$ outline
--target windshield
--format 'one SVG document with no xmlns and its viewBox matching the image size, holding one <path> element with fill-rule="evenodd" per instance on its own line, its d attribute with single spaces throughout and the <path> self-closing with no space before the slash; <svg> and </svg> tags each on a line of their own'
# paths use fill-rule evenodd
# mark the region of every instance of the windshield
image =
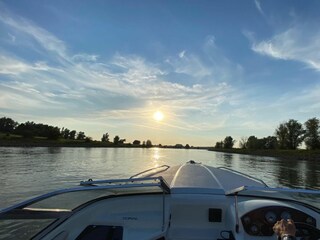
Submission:
<svg viewBox="0 0 320 240">
<path fill-rule="evenodd" d="M 58 190 L 26 201 L 0 211 L 0 239 L 7 239 L 8 236 L 14 236 L 14 239 L 28 239 L 35 235 L 52 223 L 58 223 L 71 216 L 76 209 L 84 204 L 94 200 L 102 198 L 132 194 L 161 193 L 169 193 L 169 188 L 161 177 L 155 177 L 151 178 L 143 178 L 95 181 L 81 182 L 83 186 L 75 188 Z"/>
<path fill-rule="evenodd" d="M 309 205 L 316 208 L 320 211 L 320 191 L 315 190 L 297 189 L 279 188 L 257 187 L 250 187 L 244 186 L 239 188 L 232 190 L 225 194 L 227 195 L 250 196 L 279 199 L 285 200 L 296 201 Z"/>
</svg>

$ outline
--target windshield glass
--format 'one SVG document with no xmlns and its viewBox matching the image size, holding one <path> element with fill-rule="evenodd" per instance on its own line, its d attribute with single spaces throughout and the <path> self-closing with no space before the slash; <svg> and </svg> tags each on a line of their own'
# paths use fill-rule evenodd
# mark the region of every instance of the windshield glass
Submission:
<svg viewBox="0 0 320 240">
<path fill-rule="evenodd" d="M 238 188 L 231 191 L 226 194 L 227 195 L 233 195 L 237 194 L 239 196 L 252 196 L 268 198 L 273 198 L 293 201 L 297 201 L 302 203 L 310 205 L 320 210 L 320 191 L 315 190 L 297 189 L 276 188 L 256 187 L 251 187 L 243 186 L 245 187 Z"/>
<path fill-rule="evenodd" d="M 29 239 L 44 229 L 50 224 L 58 220 L 62 220 L 71 216 L 76 208 L 84 204 L 96 199 L 114 196 L 118 196 L 132 194 L 161 193 L 167 192 L 163 187 L 161 178 L 146 178 L 144 179 L 127 179 L 123 180 L 99 181 L 82 182 L 84 186 L 75 188 L 59 190 L 25 201 L 14 206 L 0 211 L 0 239 L 7 239 L 14 235 L 14 239 Z"/>
<path fill-rule="evenodd" d="M 162 192 L 161 188 L 157 186 L 142 187 L 144 188 L 139 187 L 123 188 L 98 188 L 94 189 L 89 187 L 87 189 L 83 188 L 84 191 L 80 191 L 68 192 L 46 198 L 33 204 L 27 206 L 28 208 L 53 209 L 68 210 L 72 210 L 81 205 L 92 200 L 104 197 L 108 197 L 114 195 L 137 194 Z"/>
</svg>

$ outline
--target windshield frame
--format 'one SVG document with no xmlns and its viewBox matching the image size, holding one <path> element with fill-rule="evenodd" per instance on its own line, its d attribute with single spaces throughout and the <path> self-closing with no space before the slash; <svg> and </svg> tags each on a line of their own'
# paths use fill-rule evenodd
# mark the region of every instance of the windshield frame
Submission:
<svg viewBox="0 0 320 240">
<path fill-rule="evenodd" d="M 320 201 L 320 190 L 301 189 L 281 188 L 260 187 L 256 186 L 243 186 L 226 192 L 225 196 L 239 196 L 252 197 L 268 199 L 274 199 L 283 201 L 287 201 L 294 202 L 299 204 L 304 205 L 320 213 L 320 204 L 313 204 L 309 201 L 305 201 L 305 196 L 310 196 L 318 198 Z M 302 194 L 304 197 L 301 197 Z"/>
</svg>

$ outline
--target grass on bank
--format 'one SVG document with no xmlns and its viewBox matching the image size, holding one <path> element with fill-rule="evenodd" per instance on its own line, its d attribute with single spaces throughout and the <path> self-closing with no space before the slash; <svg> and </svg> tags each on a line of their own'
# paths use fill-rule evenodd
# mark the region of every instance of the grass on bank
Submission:
<svg viewBox="0 0 320 240">
<path fill-rule="evenodd" d="M 320 149 L 316 150 L 298 149 L 294 150 L 282 149 L 240 149 L 238 148 L 226 149 L 211 148 L 208 150 L 213 151 L 228 153 L 232 153 L 241 154 L 252 155 L 261 156 L 274 157 L 287 160 L 319 160 L 320 162 Z"/>
</svg>

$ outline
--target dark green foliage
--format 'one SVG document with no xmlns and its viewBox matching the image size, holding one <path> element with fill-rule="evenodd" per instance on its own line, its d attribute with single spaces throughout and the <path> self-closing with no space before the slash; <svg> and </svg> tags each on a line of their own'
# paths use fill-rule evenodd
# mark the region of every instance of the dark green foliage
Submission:
<svg viewBox="0 0 320 240">
<path fill-rule="evenodd" d="M 220 142 L 216 142 L 215 147 L 215 148 L 219 148 L 219 149 L 223 148 L 223 143 L 221 140 Z"/>
<path fill-rule="evenodd" d="M 190 148 L 189 144 L 186 144 L 185 148 L 187 149 L 191 149 Z"/>
<path fill-rule="evenodd" d="M 314 150 L 315 149 L 320 149 L 320 123 L 319 119 L 315 118 L 312 118 L 305 122 L 306 133 L 305 131 L 305 143 L 308 149 Z"/>
<path fill-rule="evenodd" d="M 278 140 L 280 150 L 281 149 L 285 149 L 287 148 L 288 136 L 288 130 L 285 123 L 281 123 L 277 129 L 276 128 L 275 134 Z"/>
<path fill-rule="evenodd" d="M 287 145 L 289 149 L 297 149 L 298 146 L 303 142 L 304 138 L 305 131 L 303 128 L 302 124 L 300 123 L 296 120 L 290 119 L 286 124 L 286 125 L 288 129 L 288 145 Z"/>
<path fill-rule="evenodd" d="M 113 142 L 116 146 L 117 145 L 119 144 L 120 137 L 119 136 L 115 136 Z"/>
<path fill-rule="evenodd" d="M 57 139 L 61 136 L 60 129 L 57 127 L 47 125 L 43 124 L 37 124 L 33 122 L 29 122 L 23 123 L 21 124 L 16 127 L 14 133 L 17 134 L 21 135 L 26 138 L 31 138 L 36 136 L 39 137 L 45 137 L 49 139 Z"/>
<path fill-rule="evenodd" d="M 304 138 L 305 131 L 303 128 L 302 124 L 297 121 L 298 120 L 290 119 L 289 121 L 281 124 L 279 126 L 276 130 L 276 133 L 275 133 L 279 143 L 279 147 L 282 149 L 297 149 L 298 146 L 303 142 Z"/>
<path fill-rule="evenodd" d="M 92 142 L 92 138 L 90 137 L 86 137 L 85 140 L 85 142 Z"/>
<path fill-rule="evenodd" d="M 10 118 L 9 118 L 4 117 L 0 118 L 0 132 L 9 133 L 13 133 L 14 130 L 18 124 L 18 123 L 13 120 Z"/>
<path fill-rule="evenodd" d="M 62 138 L 66 139 L 70 139 L 70 130 L 66 128 L 62 128 L 61 133 Z"/>
<path fill-rule="evenodd" d="M 258 138 L 254 136 L 250 136 L 247 141 L 247 145 L 246 143 L 247 149 L 273 149 L 277 148 L 278 144 L 277 138 L 273 136 L 270 136 L 259 139 Z"/>
<path fill-rule="evenodd" d="M 231 136 L 227 136 L 224 140 L 223 145 L 224 148 L 229 149 L 233 148 L 233 146 L 235 142 Z"/>
<path fill-rule="evenodd" d="M 85 133 L 80 131 L 77 136 L 77 140 L 85 140 L 86 138 Z"/>
<path fill-rule="evenodd" d="M 101 139 L 102 142 L 110 142 L 109 139 L 109 135 L 110 134 L 107 133 L 103 134 L 103 135 Z"/>
<path fill-rule="evenodd" d="M 254 136 L 250 136 L 247 141 L 247 145 L 246 143 L 247 149 L 255 149 L 259 148 L 258 138 Z"/>
<path fill-rule="evenodd" d="M 278 148 L 278 141 L 276 137 L 272 136 L 268 136 L 267 138 L 263 138 L 264 144 L 264 148 L 267 149 L 274 149 Z"/>
<path fill-rule="evenodd" d="M 248 148 L 247 144 L 248 142 L 248 138 L 246 137 L 242 137 L 240 140 L 239 145 L 241 149 L 247 149 Z"/>
<path fill-rule="evenodd" d="M 138 140 L 134 140 L 133 143 L 133 145 L 140 145 L 142 143 Z"/>
<path fill-rule="evenodd" d="M 151 140 L 147 140 L 146 143 L 146 147 L 152 147 L 152 143 Z"/>
<path fill-rule="evenodd" d="M 75 140 L 77 132 L 75 131 L 77 130 L 72 130 L 69 134 L 69 139 L 74 140 Z"/>
</svg>

